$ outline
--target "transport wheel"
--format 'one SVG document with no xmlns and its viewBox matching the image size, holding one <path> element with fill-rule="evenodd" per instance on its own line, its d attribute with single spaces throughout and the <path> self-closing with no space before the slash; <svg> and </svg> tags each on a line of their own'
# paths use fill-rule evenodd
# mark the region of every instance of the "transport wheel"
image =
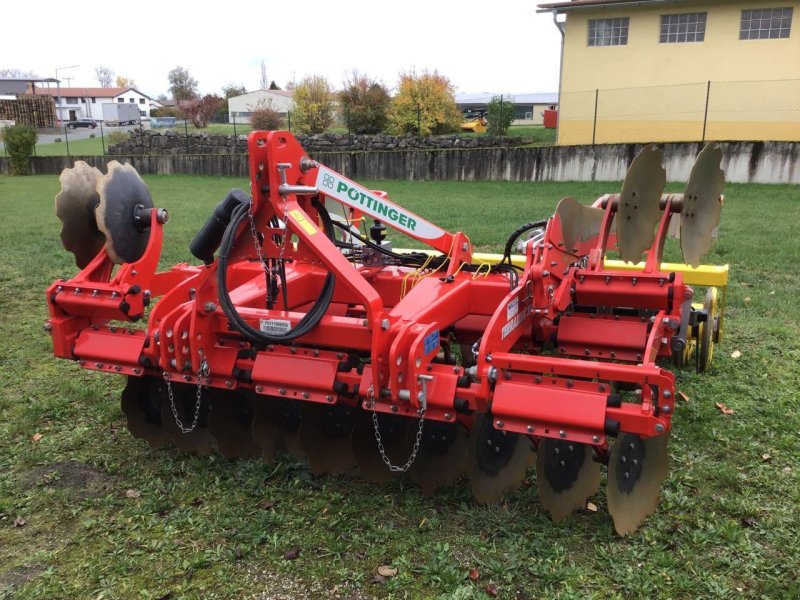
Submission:
<svg viewBox="0 0 800 600">
<path fill-rule="evenodd" d="M 697 368 L 698 372 L 704 372 L 710 369 L 712 365 L 715 339 L 718 339 L 719 331 L 719 311 L 717 287 L 708 288 L 703 308 L 707 316 L 707 320 L 700 324 L 700 330 L 697 353 Z"/>
<path fill-rule="evenodd" d="M 543 438 L 537 450 L 537 482 L 539 498 L 543 507 L 550 515 L 553 521 L 557 523 L 561 521 L 576 509 L 585 507 L 587 499 L 596 493 L 600 485 L 601 475 L 600 464 L 594 461 L 592 447 L 587 444 L 549 438 Z"/>
</svg>

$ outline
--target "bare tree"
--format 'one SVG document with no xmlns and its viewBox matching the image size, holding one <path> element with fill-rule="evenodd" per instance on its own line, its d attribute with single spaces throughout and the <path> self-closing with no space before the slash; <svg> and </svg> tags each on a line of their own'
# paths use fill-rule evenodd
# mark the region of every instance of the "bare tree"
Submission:
<svg viewBox="0 0 800 600">
<path fill-rule="evenodd" d="M 39 77 L 31 71 L 28 71 L 16 68 L 0 68 L 0 77 L 7 78 L 16 78 L 23 79 L 30 78 L 35 79 Z"/>
<path fill-rule="evenodd" d="M 269 79 L 267 78 L 266 65 L 264 60 L 262 58 L 261 65 L 261 72 L 259 88 L 262 89 L 268 89 L 269 83 Z"/>
<path fill-rule="evenodd" d="M 102 88 L 111 88 L 114 76 L 114 72 L 110 68 L 103 66 L 99 66 L 95 68 L 96 78 Z"/>
</svg>

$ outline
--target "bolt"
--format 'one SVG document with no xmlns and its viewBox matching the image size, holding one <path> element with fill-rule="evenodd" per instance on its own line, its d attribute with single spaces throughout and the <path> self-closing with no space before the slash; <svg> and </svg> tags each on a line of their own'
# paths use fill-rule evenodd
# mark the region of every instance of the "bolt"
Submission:
<svg viewBox="0 0 800 600">
<path fill-rule="evenodd" d="M 665 428 L 663 424 L 659 423 L 657 423 L 655 427 L 656 432 L 661 433 L 665 432 Z"/>
<path fill-rule="evenodd" d="M 497 420 L 495 424 L 497 428 L 503 428 L 504 426 L 504 422 L 500 420 Z"/>
<path fill-rule="evenodd" d="M 333 401 L 333 399 L 332 395 L 326 395 L 325 397 L 326 401 L 331 402 Z"/>
<path fill-rule="evenodd" d="M 661 407 L 661 411 L 665 414 L 669 414 L 671 412 L 671 408 L 669 405 L 665 405 Z"/>
<path fill-rule="evenodd" d="M 527 428 L 526 427 L 528 433 L 532 433 L 534 431 L 534 427 L 532 425 L 528 425 Z"/>
<path fill-rule="evenodd" d="M 227 388 L 232 388 L 233 386 L 233 385 L 232 381 L 226 379 L 225 384 Z"/>
<path fill-rule="evenodd" d="M 622 463 L 626 463 L 627 462 L 627 458 L 624 456 L 623 455 L 620 459 L 621 464 Z"/>
<path fill-rule="evenodd" d="M 567 388 L 571 388 L 574 387 L 574 382 L 571 380 L 567 380 L 566 382 L 566 386 Z"/>
<path fill-rule="evenodd" d="M 263 393 L 263 386 L 259 385 L 258 384 L 255 388 L 256 392 L 259 393 Z"/>
<path fill-rule="evenodd" d="M 217 306 L 214 302 L 208 301 L 210 302 L 206 302 L 204 306 L 204 310 L 208 312 L 212 312 L 216 310 Z"/>
<path fill-rule="evenodd" d="M 367 319 L 363 319 L 362 321 L 362 325 L 365 327 L 368 327 L 369 325 L 369 323 Z"/>
<path fill-rule="evenodd" d="M 320 354 L 320 353 L 319 349 L 315 348 L 316 349 L 313 349 L 312 353 L 314 357 L 318 357 Z"/>
<path fill-rule="evenodd" d="M 140 368 L 134 368 L 133 371 L 134 374 L 139 375 L 143 372 L 142 371 Z"/>
<path fill-rule="evenodd" d="M 534 380 L 536 384 L 537 383 L 538 384 L 542 382 L 542 377 L 540 376 L 536 376 Z"/>
<path fill-rule="evenodd" d="M 669 390 L 664 390 L 663 395 L 663 397 L 667 399 L 671 398 L 672 394 L 671 393 Z"/>
<path fill-rule="evenodd" d="M 597 435 L 593 435 L 592 437 L 592 441 L 596 443 L 599 443 L 600 439 L 601 438 Z"/>
<path fill-rule="evenodd" d="M 398 407 L 396 405 L 392 405 L 391 410 L 391 411 L 395 413 L 398 412 Z"/>
<path fill-rule="evenodd" d="M 545 277 L 547 277 L 551 274 L 550 273 L 548 270 L 544 270 L 542 274 L 544 278 Z"/>
<path fill-rule="evenodd" d="M 309 393 L 307 392 L 303 392 L 302 395 L 303 398 L 308 399 L 309 397 Z"/>
<path fill-rule="evenodd" d="M 96 362 L 95 365 L 96 368 L 101 369 L 103 368 L 103 364 L 99 362 Z"/>
<path fill-rule="evenodd" d="M 279 394 L 281 395 L 285 395 L 286 393 L 286 389 L 284 388 L 280 388 L 279 390 Z"/>
<path fill-rule="evenodd" d="M 52 331 L 53 327 L 51 322 L 49 321 L 48 321 L 44 323 L 43 327 L 46 332 Z"/>
<path fill-rule="evenodd" d="M 565 438 L 567 435 L 567 434 L 564 430 L 560 430 L 559 434 L 561 438 Z"/>
<path fill-rule="evenodd" d="M 492 362 L 492 358 L 491 355 L 487 355 L 485 358 L 486 362 L 490 363 Z"/>
<path fill-rule="evenodd" d="M 512 377 L 511 372 L 506 370 L 504 373 L 504 377 L 506 380 L 510 380 Z"/>
<path fill-rule="evenodd" d="M 446 420 L 450 420 L 452 417 L 451 413 L 444 413 L 444 417 Z"/>
<path fill-rule="evenodd" d="M 390 322 L 388 318 L 386 318 L 381 321 L 381 329 L 384 330 L 388 330 L 390 326 Z"/>
</svg>

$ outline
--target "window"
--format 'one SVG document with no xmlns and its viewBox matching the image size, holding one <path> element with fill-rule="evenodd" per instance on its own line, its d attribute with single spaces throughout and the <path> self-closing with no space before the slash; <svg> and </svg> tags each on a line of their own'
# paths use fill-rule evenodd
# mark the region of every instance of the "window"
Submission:
<svg viewBox="0 0 800 600">
<path fill-rule="evenodd" d="M 129 103 L 135 103 L 135 99 L 134 98 L 130 98 L 129 101 Z"/>
<path fill-rule="evenodd" d="M 141 117 L 145 117 L 146 116 L 146 112 L 140 110 L 139 112 Z"/>
<path fill-rule="evenodd" d="M 93 104 L 96 103 L 96 99 L 95 97 L 91 97 L 91 101 Z"/>
<path fill-rule="evenodd" d="M 117 101 L 119 103 L 124 103 L 124 98 L 118 98 Z"/>
<path fill-rule="evenodd" d="M 139 100 L 139 104 L 145 104 L 145 100 L 144 98 L 140 98 Z"/>
<path fill-rule="evenodd" d="M 588 46 L 602 46 L 627 45 L 629 22 L 629 17 L 624 18 L 604 19 L 590 19 L 588 22 Z"/>
<path fill-rule="evenodd" d="M 694 13 L 667 15 L 662 15 L 660 23 L 660 43 L 669 43 L 700 42 L 704 41 L 705 32 L 707 17 L 707 13 L 703 12 L 699 13 Z"/>
<path fill-rule="evenodd" d="M 789 38 L 790 33 L 793 9 L 789 8 L 775 8 L 748 10 L 742 10 L 740 33 L 740 40 Z"/>
<path fill-rule="evenodd" d="M 78 104 L 78 98 L 74 97 L 66 97 L 65 100 L 66 104 Z"/>
</svg>

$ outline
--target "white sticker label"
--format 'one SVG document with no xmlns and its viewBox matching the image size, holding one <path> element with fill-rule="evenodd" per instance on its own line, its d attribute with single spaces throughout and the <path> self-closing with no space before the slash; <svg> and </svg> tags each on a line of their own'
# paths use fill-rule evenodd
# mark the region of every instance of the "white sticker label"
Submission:
<svg viewBox="0 0 800 600">
<path fill-rule="evenodd" d="M 260 319 L 260 331 L 265 334 L 270 335 L 283 335 L 287 333 L 291 330 L 291 321 L 278 319 Z"/>
<path fill-rule="evenodd" d="M 512 300 L 509 303 L 506 310 L 507 314 L 507 320 L 511 320 L 515 316 L 516 316 L 519 310 L 519 298 L 517 297 Z"/>
<path fill-rule="evenodd" d="M 522 324 L 525 320 L 532 312 L 530 307 L 525 307 L 522 311 L 517 314 L 511 319 L 508 322 L 501 330 L 501 339 L 505 339 L 509 335 Z"/>
</svg>

